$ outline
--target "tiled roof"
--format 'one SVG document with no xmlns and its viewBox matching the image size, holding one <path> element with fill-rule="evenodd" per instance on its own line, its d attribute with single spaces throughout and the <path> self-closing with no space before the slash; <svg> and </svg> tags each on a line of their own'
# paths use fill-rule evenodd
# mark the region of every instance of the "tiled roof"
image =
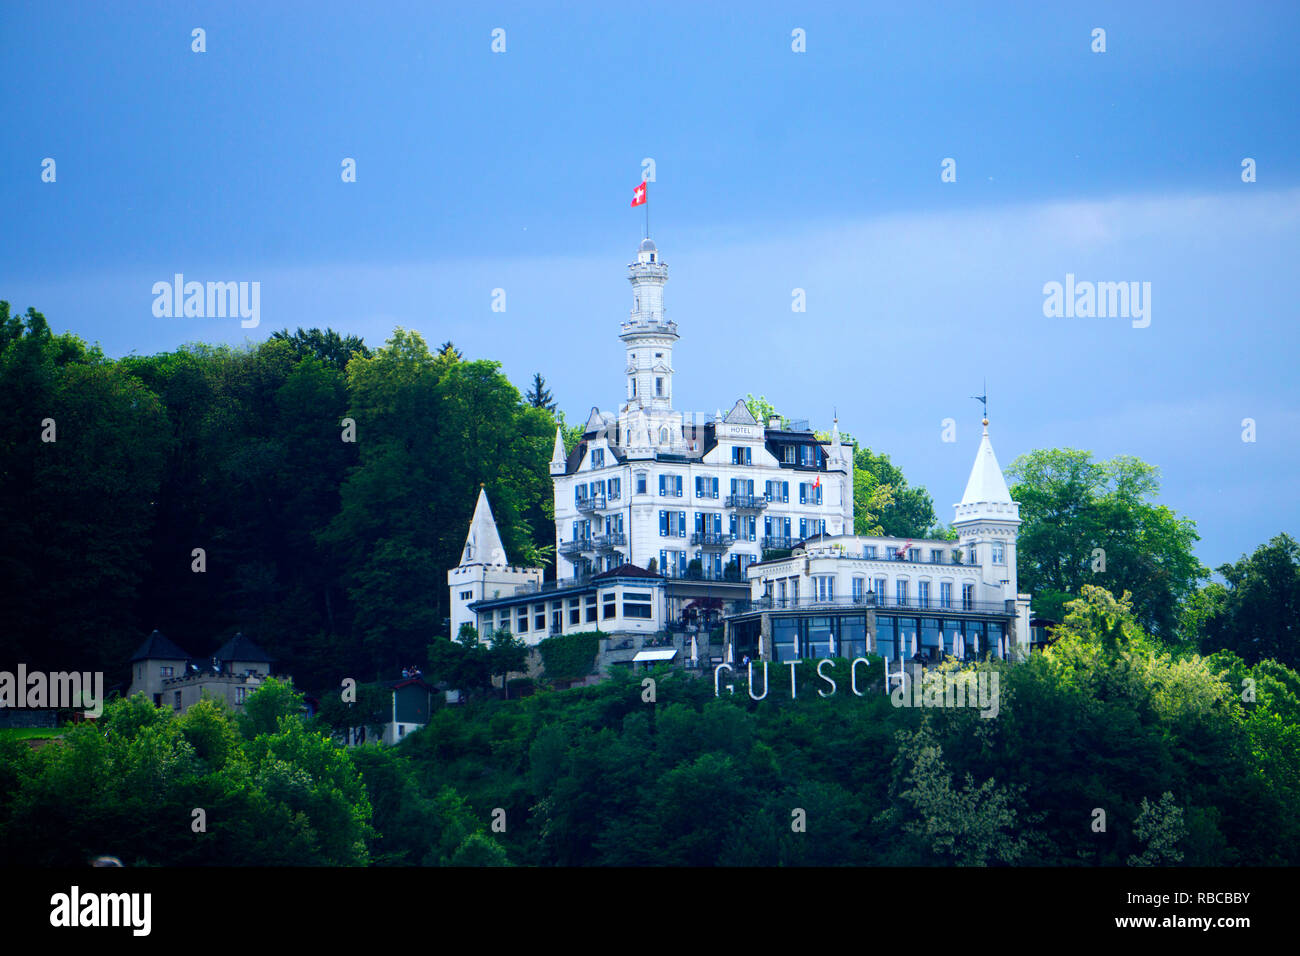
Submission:
<svg viewBox="0 0 1300 956">
<path fill-rule="evenodd" d="M 190 659 L 190 654 L 179 647 L 159 631 L 155 629 L 130 659 L 132 663 L 139 660 L 186 660 Z"/>
</svg>

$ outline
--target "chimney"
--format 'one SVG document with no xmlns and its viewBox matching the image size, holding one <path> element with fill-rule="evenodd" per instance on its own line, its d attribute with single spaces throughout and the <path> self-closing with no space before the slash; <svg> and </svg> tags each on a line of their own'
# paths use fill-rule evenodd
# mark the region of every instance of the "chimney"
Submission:
<svg viewBox="0 0 1300 956">
<path fill-rule="evenodd" d="M 781 425 L 781 419 L 779 415 L 772 414 L 768 417 L 767 428 L 774 430 L 779 430 Z"/>
</svg>

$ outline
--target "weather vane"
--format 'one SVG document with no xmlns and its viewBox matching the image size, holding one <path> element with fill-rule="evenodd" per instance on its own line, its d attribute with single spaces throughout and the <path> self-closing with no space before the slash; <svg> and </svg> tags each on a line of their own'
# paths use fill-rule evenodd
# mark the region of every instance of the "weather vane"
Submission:
<svg viewBox="0 0 1300 956">
<path fill-rule="evenodd" d="M 972 398 L 981 402 L 983 406 L 983 416 L 984 424 L 987 424 L 988 417 L 987 410 L 987 382 L 985 378 L 983 389 L 984 394 L 977 396 L 971 396 Z"/>
</svg>

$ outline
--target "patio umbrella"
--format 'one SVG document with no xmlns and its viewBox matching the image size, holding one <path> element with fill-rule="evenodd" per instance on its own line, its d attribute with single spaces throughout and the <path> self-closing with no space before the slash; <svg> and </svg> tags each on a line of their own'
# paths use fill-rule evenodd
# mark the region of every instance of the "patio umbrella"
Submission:
<svg viewBox="0 0 1300 956">
<path fill-rule="evenodd" d="M 918 636 L 916 632 L 913 632 L 911 638 L 911 651 L 912 655 L 916 655 L 918 652 Z"/>
<path fill-rule="evenodd" d="M 690 643 L 691 653 L 691 658 L 692 662 L 698 662 L 698 650 L 696 636 L 692 634 Z"/>
</svg>

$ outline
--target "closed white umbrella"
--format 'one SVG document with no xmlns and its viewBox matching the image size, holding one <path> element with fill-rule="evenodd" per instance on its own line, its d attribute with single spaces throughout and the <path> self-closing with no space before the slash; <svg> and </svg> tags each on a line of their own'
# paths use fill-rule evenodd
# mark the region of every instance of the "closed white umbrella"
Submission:
<svg viewBox="0 0 1300 956">
<path fill-rule="evenodd" d="M 692 662 L 698 662 L 698 650 L 696 637 L 692 633 L 691 640 L 691 658 Z"/>
<path fill-rule="evenodd" d="M 914 657 L 918 652 L 918 636 L 916 632 L 913 632 L 911 638 L 911 653 Z"/>
</svg>

